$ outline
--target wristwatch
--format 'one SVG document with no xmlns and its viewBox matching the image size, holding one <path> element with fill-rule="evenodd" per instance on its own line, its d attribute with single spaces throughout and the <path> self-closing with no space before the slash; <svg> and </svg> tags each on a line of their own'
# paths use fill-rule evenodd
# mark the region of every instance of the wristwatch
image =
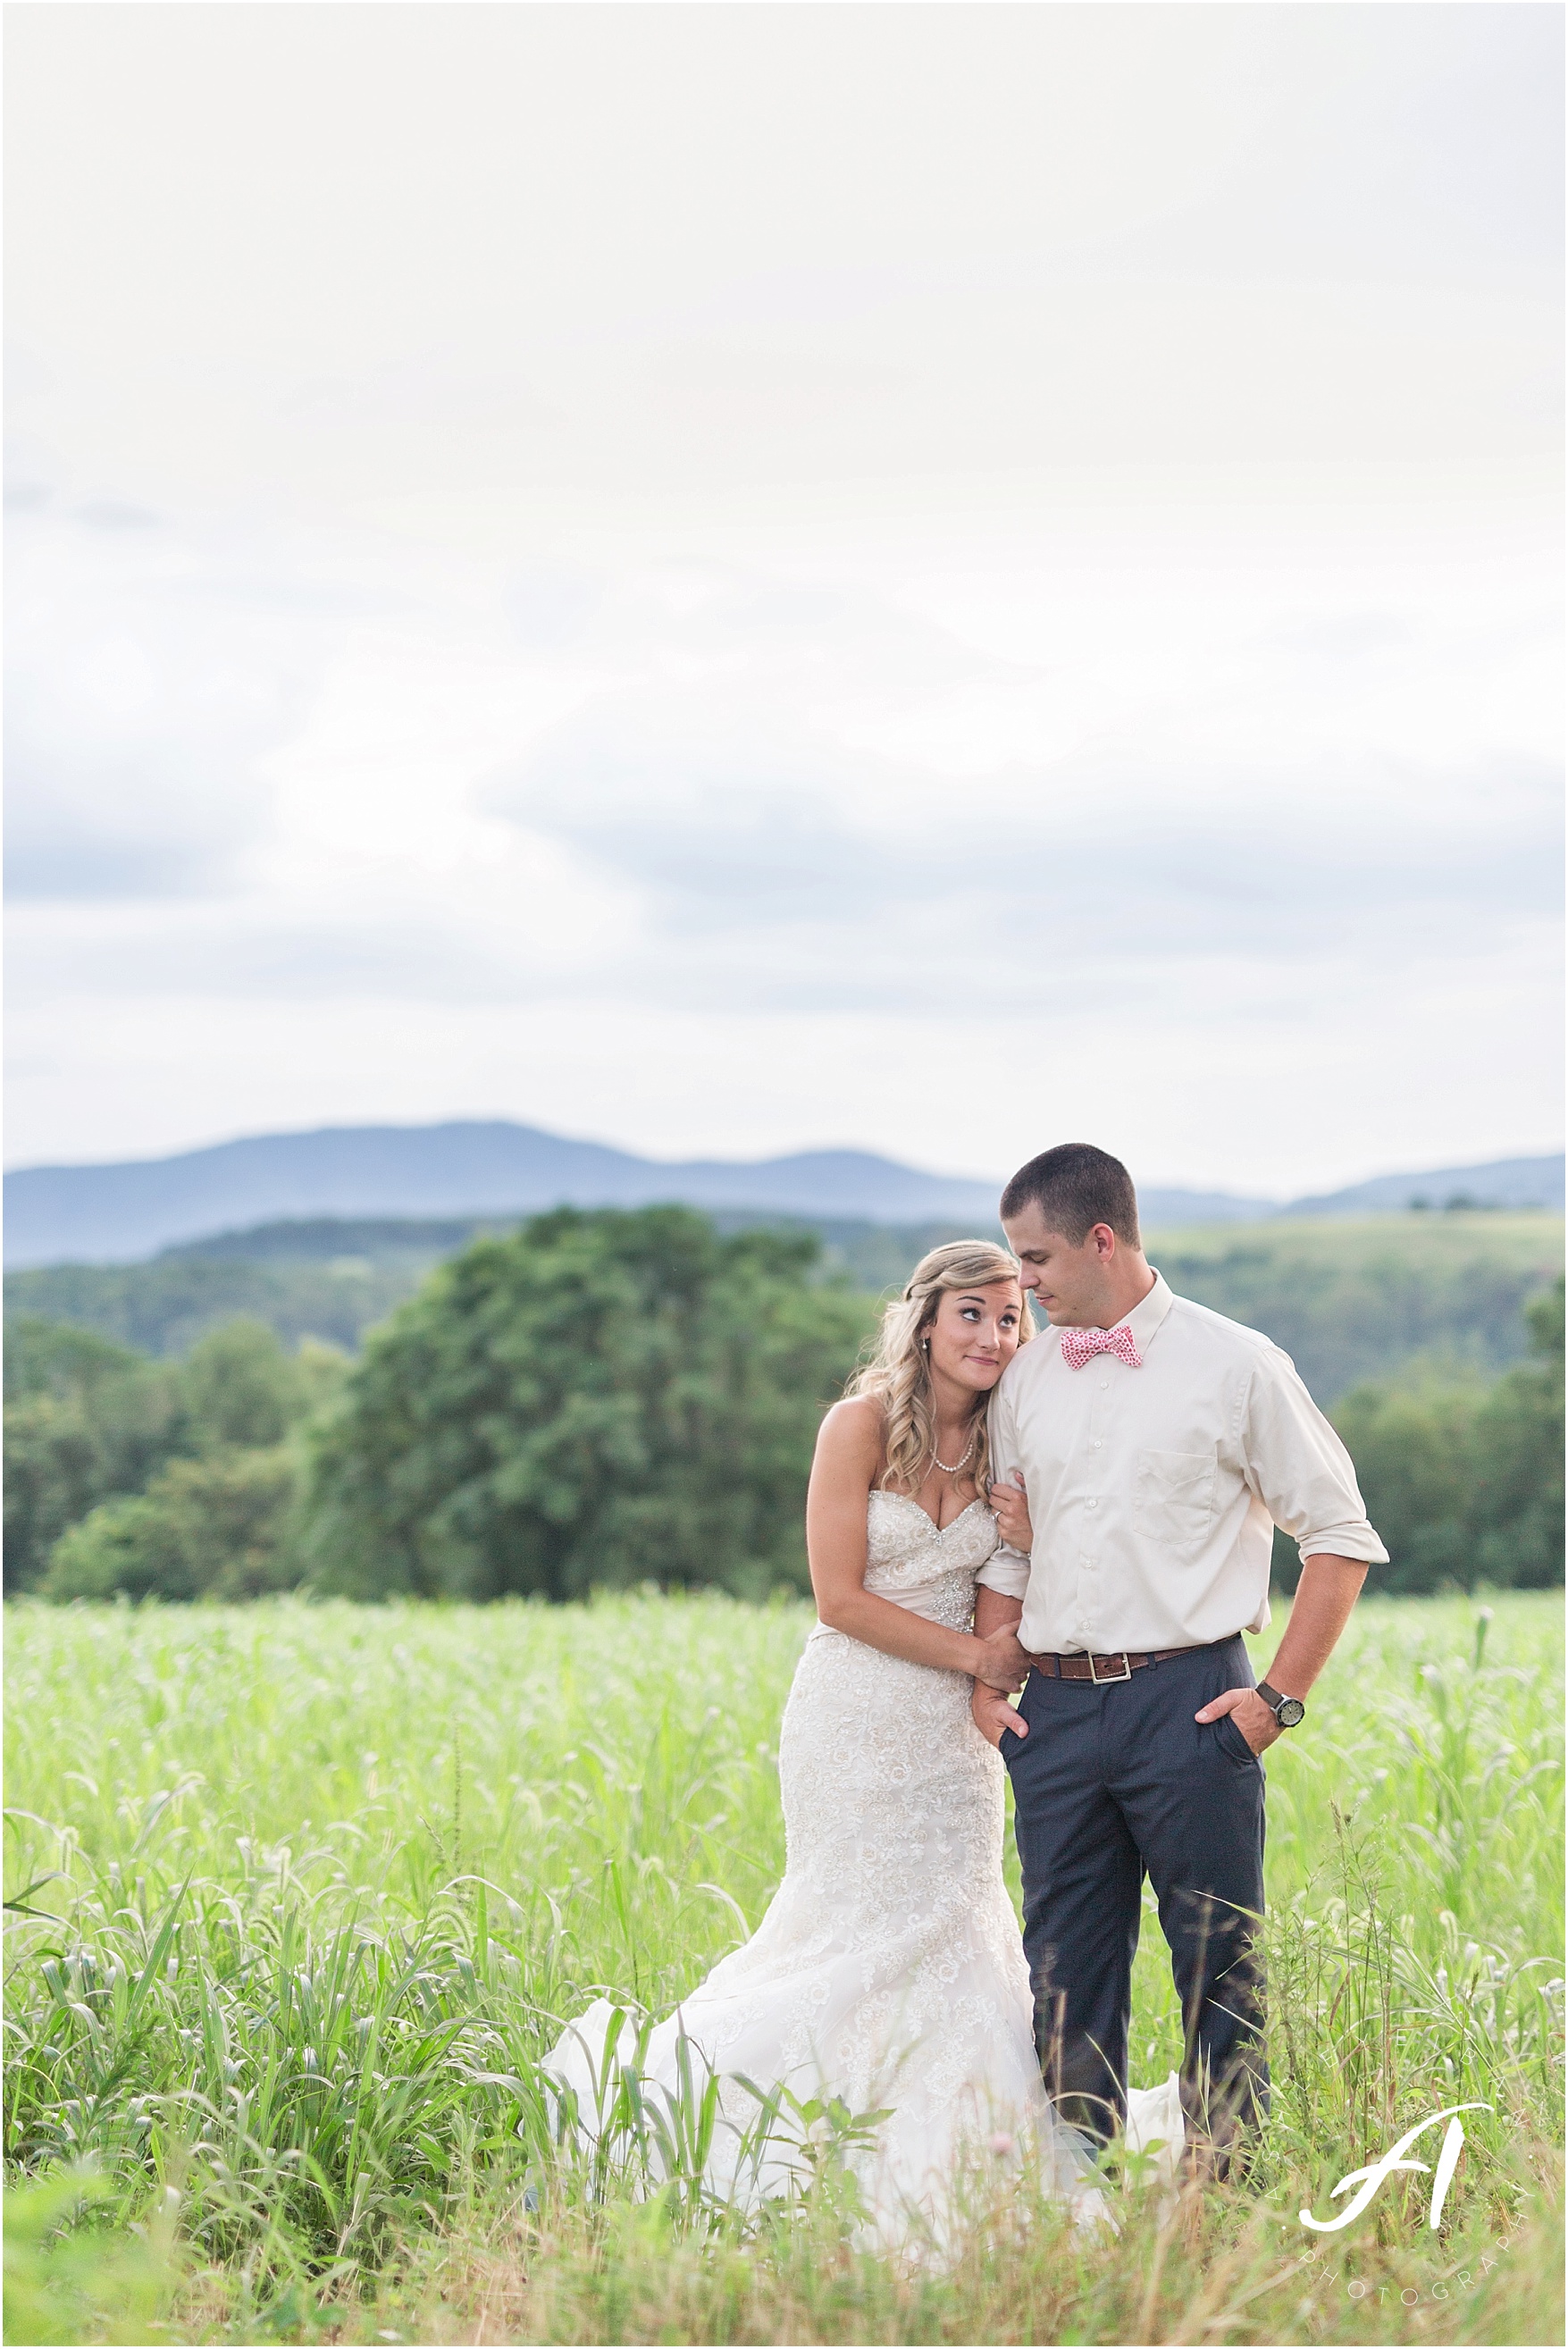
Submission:
<svg viewBox="0 0 1568 2349">
<path fill-rule="evenodd" d="M 1293 1728 L 1305 1718 L 1305 1707 L 1302 1700 L 1280 1693 L 1266 1682 L 1256 1683 L 1256 1692 L 1269 1707 L 1282 1730 Z"/>
</svg>

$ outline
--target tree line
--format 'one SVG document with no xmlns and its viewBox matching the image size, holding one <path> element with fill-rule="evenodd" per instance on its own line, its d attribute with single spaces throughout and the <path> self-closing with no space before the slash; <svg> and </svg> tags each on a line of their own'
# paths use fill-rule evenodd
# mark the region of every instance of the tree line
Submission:
<svg viewBox="0 0 1568 2349">
<path fill-rule="evenodd" d="M 1314 1394 L 1328 1408 L 1358 1382 L 1398 1376 L 1418 1355 L 1494 1377 L 1525 1352 L 1522 1307 L 1562 1267 L 1562 1222 L 1554 1216 L 1498 1215 L 1401 1216 L 1228 1226 L 1150 1237 L 1151 1259 L 1181 1294 L 1273 1337 L 1291 1356 Z M 7 1331 L 22 1318 L 68 1323 L 152 1357 L 181 1358 L 207 1333 L 238 1317 L 265 1321 L 291 1349 L 308 1337 L 356 1351 L 367 1332 L 418 1290 L 432 1269 L 480 1237 L 510 1237 L 519 1220 L 320 1218 L 273 1224 L 181 1245 L 143 1264 L 46 1266 L 6 1272 L 4 1286 Z M 787 1227 L 819 1237 L 823 1248 L 813 1279 L 835 1270 L 869 1295 L 900 1285 L 915 1261 L 938 1243 L 971 1236 L 949 1222 L 886 1226 L 850 1218 L 784 1219 Z M 738 1211 L 713 1211 L 708 1219 L 726 1235 L 762 1220 Z"/>
<path fill-rule="evenodd" d="M 809 1232 L 721 1230 L 691 1210 L 661 1206 L 629 1212 L 561 1209 L 466 1248 L 368 1336 L 357 1360 L 318 1343 L 290 1349 L 264 1323 L 237 1319 L 202 1337 L 180 1361 L 154 1361 L 88 1331 L 36 1319 L 14 1324 L 6 1365 L 6 1588 L 52 1599 L 243 1598 L 304 1586 L 325 1596 L 573 1599 L 599 1586 L 712 1584 L 745 1597 L 808 1587 L 801 1520 L 816 1425 L 853 1367 L 875 1318 L 875 1299 L 825 1273 L 820 1240 Z M 1395 1591 L 1554 1583 L 1563 1578 L 1563 1281 L 1530 1307 L 1531 1357 L 1504 1374 L 1363 1382 L 1334 1412 L 1392 1560 L 1372 1583 Z M 1280 1544 L 1275 1571 L 1291 1587 L 1295 1546 Z"/>
<path fill-rule="evenodd" d="M 1525 1309 L 1530 1357 L 1492 1381 L 1419 1377 L 1409 1382 L 1364 1382 L 1344 1397 L 1332 1416 L 1354 1459 L 1371 1517 L 1391 1555 L 1388 1566 L 1377 1571 L 1377 1588 L 1416 1593 L 1449 1585 L 1542 1588 L 1563 1582 L 1564 1554 L 1564 1283 L 1562 1277 Z"/>
</svg>

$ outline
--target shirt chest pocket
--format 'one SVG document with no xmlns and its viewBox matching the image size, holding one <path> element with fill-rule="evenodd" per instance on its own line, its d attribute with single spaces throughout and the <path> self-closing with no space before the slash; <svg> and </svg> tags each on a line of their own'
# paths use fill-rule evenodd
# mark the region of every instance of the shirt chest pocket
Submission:
<svg viewBox="0 0 1568 2349">
<path fill-rule="evenodd" d="M 1208 1536 L 1214 1516 L 1217 1466 L 1214 1454 L 1147 1449 L 1137 1454 L 1135 1465 L 1134 1515 L 1139 1532 L 1169 1552 L 1184 1553 L 1197 1548 Z"/>
</svg>

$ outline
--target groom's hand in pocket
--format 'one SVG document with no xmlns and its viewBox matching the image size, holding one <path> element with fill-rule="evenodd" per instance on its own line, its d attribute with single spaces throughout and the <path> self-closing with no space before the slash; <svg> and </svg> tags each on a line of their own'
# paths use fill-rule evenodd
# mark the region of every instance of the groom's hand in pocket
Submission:
<svg viewBox="0 0 1568 2349">
<path fill-rule="evenodd" d="M 1201 1723 L 1211 1723 L 1227 1713 L 1233 1716 L 1235 1725 L 1256 1757 L 1262 1754 L 1283 1733 L 1272 1708 L 1251 1688 L 1234 1688 L 1224 1692 L 1196 1712 L 1194 1719 Z"/>
<path fill-rule="evenodd" d="M 1028 1734 L 1027 1725 L 1008 1695 L 998 1692 L 977 1680 L 975 1683 L 972 1699 L 972 1714 L 980 1732 L 993 1746 L 998 1746 L 1003 1731 L 1010 1729 L 1022 1738 Z"/>
</svg>

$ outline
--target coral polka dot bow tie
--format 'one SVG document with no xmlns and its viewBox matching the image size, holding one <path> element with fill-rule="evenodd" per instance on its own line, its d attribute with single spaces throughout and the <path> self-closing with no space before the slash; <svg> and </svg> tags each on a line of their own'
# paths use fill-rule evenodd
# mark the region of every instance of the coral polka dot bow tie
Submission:
<svg viewBox="0 0 1568 2349">
<path fill-rule="evenodd" d="M 1102 1353 L 1112 1352 L 1131 1368 L 1141 1368 L 1142 1357 L 1130 1329 L 1122 1325 L 1109 1330 L 1068 1328 L 1062 1333 L 1061 1352 L 1068 1366 L 1076 1370 L 1083 1368 L 1091 1358 Z"/>
</svg>

